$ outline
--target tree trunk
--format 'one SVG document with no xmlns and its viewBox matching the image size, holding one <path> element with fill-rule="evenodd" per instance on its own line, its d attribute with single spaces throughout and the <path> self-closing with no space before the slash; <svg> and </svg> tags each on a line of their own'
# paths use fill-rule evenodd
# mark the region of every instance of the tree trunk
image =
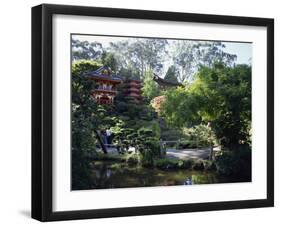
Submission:
<svg viewBox="0 0 281 226">
<path fill-rule="evenodd" d="M 98 131 L 95 130 L 94 133 L 95 131 L 96 137 L 105 155 L 106 153 L 107 155 L 107 151 L 106 147 L 103 142 L 98 132 Z"/>
<path fill-rule="evenodd" d="M 210 153 L 209 160 L 211 160 L 212 162 L 213 158 L 213 145 L 211 145 L 210 148 Z"/>
</svg>

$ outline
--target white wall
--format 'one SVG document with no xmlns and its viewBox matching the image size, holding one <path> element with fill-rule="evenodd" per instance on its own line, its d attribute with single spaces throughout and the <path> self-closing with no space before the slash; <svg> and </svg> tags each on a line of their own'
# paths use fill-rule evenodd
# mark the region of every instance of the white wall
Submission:
<svg viewBox="0 0 281 226">
<path fill-rule="evenodd" d="M 0 176 L 1 180 L 0 191 L 0 225 L 35 225 L 39 223 L 29 217 L 30 211 L 30 158 L 31 154 L 30 133 L 30 113 L 31 79 L 30 74 L 31 22 L 30 7 L 43 2 L 33 0 L 23 1 L 1 1 L 0 54 L 0 77 L 0 105 Z M 280 221 L 278 214 L 281 210 L 280 185 L 280 174 L 281 168 L 279 164 L 281 143 L 281 130 L 276 129 L 281 126 L 281 110 L 280 105 L 281 89 L 275 91 L 275 112 L 276 116 L 275 125 L 276 153 L 275 158 L 277 163 L 275 168 L 276 172 L 276 208 L 268 208 L 225 211 L 162 215 L 92 220 L 57 222 L 53 224 L 68 225 L 140 225 L 151 225 L 155 224 L 168 225 L 226 225 L 231 226 L 240 224 L 263 225 Z M 158 1 L 146 0 L 137 1 L 123 0 L 98 0 L 94 1 L 85 0 L 49 1 L 47 3 L 82 5 L 109 7 L 130 8 L 153 10 L 176 11 L 199 13 L 224 14 L 242 16 L 267 17 L 275 18 L 275 60 L 276 64 L 275 75 L 275 84 L 280 84 L 281 66 L 277 63 L 281 60 L 280 49 L 281 32 L 280 25 L 281 20 L 280 7 L 277 0 L 255 1 L 235 0 L 231 1 L 219 0 L 197 0 L 193 1 L 181 0 L 166 1 L 162 0 Z"/>
</svg>

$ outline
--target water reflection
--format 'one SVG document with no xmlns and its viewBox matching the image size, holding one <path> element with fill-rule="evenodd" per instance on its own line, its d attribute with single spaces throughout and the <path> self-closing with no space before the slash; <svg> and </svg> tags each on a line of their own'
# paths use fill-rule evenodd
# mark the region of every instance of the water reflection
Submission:
<svg viewBox="0 0 281 226">
<path fill-rule="evenodd" d="M 157 169 L 144 168 L 139 166 L 129 166 L 124 163 L 119 163 L 107 161 L 95 161 L 93 164 L 91 176 L 91 187 L 86 189 L 94 189 L 117 188 L 135 187 L 156 186 L 185 185 L 206 184 L 221 183 L 232 182 L 236 182 L 229 178 L 225 178 L 220 176 L 215 172 L 203 171 L 181 170 L 175 170 L 165 171 Z"/>
</svg>

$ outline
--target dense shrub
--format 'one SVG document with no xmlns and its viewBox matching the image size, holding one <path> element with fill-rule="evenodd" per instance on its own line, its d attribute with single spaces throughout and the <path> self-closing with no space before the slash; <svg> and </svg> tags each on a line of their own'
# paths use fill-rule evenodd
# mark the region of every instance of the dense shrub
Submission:
<svg viewBox="0 0 281 226">
<path fill-rule="evenodd" d="M 161 116 L 159 119 L 158 117 L 158 122 L 161 129 L 161 139 L 163 140 L 170 141 L 174 141 L 179 139 L 182 138 L 183 134 L 181 129 L 177 128 L 169 127 L 169 126 Z"/>
<path fill-rule="evenodd" d="M 113 132 L 114 136 L 113 142 L 117 147 L 120 153 L 127 153 L 130 146 L 135 147 L 135 151 L 141 155 L 139 160 L 143 165 L 148 166 L 152 166 L 154 159 L 160 156 L 161 154 L 159 138 L 160 137 L 159 128 L 156 123 L 152 123 L 149 127 L 142 127 L 137 130 L 137 125 L 135 125 L 135 128 L 128 128 L 128 123 L 123 121 L 119 119 L 119 121 L 116 126 L 111 128 Z"/>
<path fill-rule="evenodd" d="M 121 162 L 126 160 L 123 160 L 122 156 L 114 154 L 109 153 L 105 154 L 101 152 L 96 152 L 91 159 L 91 160 L 98 161 L 118 161 L 116 162 L 120 161 Z"/>
<path fill-rule="evenodd" d="M 216 170 L 216 165 L 214 161 L 206 160 L 203 161 L 204 167 L 204 169 L 208 171 L 215 170 Z"/>
<path fill-rule="evenodd" d="M 196 161 L 193 166 L 192 168 L 195 170 L 204 170 L 205 169 L 204 162 L 200 160 L 201 161 Z"/>
<path fill-rule="evenodd" d="M 186 140 L 180 140 L 177 146 L 178 149 L 182 149 L 193 148 L 197 148 L 197 144 L 196 141 Z"/>
<path fill-rule="evenodd" d="M 163 159 L 159 159 L 155 160 L 155 167 L 163 170 L 174 169 L 190 169 L 194 163 L 194 161 L 192 160 L 183 160 L 175 159 L 161 158 Z"/>
<path fill-rule="evenodd" d="M 140 161 L 140 155 L 137 153 L 132 153 L 130 154 L 125 154 L 125 157 L 124 155 L 125 160 L 128 165 L 135 165 L 139 163 Z"/>
<path fill-rule="evenodd" d="M 153 153 L 146 149 L 147 150 L 143 150 L 141 153 L 141 162 L 142 166 L 148 167 L 152 167 L 154 163 L 154 158 L 155 158 L 153 154 Z"/>
<path fill-rule="evenodd" d="M 95 84 L 84 76 L 83 73 L 90 70 L 94 70 L 98 69 L 101 65 L 94 61 L 80 60 L 82 61 L 77 61 L 72 64 L 72 80 L 71 84 L 72 94 L 72 106 L 71 104 L 72 112 L 72 154 L 72 189 L 79 189 L 85 187 L 90 186 L 90 163 L 88 157 L 96 153 L 95 147 L 96 141 L 94 130 L 98 128 L 102 121 L 98 111 L 96 105 L 93 101 L 91 96 L 91 92 Z"/>
<path fill-rule="evenodd" d="M 179 87 L 176 89 L 170 89 L 165 92 L 165 101 L 161 106 L 161 115 L 169 124 L 179 128 L 185 125 L 191 125 L 200 122 L 211 122 L 216 135 L 220 142 L 223 146 L 231 149 L 236 145 L 243 143 L 251 143 L 250 135 L 251 127 L 251 89 L 251 66 L 246 64 L 230 66 L 221 62 L 214 62 L 207 67 L 203 66 L 195 73 L 193 82 L 184 87 Z"/>
<path fill-rule="evenodd" d="M 251 150 L 249 146 L 247 145 L 241 145 L 236 149 L 238 150 L 225 151 L 220 154 L 220 155 L 216 156 L 215 162 L 217 169 L 218 172 L 223 175 L 229 176 L 233 176 L 240 179 L 250 179 L 251 177 Z"/>
<path fill-rule="evenodd" d="M 110 130 L 112 131 L 113 135 L 113 143 L 117 148 L 119 153 L 125 153 L 128 151 L 129 147 L 133 145 L 135 141 L 137 135 L 134 129 L 133 128 L 129 128 L 126 121 L 123 119 L 115 117 L 115 126 L 111 127 Z"/>
<path fill-rule="evenodd" d="M 144 128 L 142 128 L 138 130 L 138 136 L 136 140 L 137 148 L 141 155 L 141 161 L 144 166 L 153 166 L 155 158 L 160 157 L 161 153 L 160 145 L 159 140 L 156 136 L 156 135 L 152 129 Z"/>
<path fill-rule="evenodd" d="M 155 162 L 155 167 L 156 167 L 163 170 L 172 169 L 177 169 L 178 167 L 178 160 L 174 159 L 171 159 L 166 158 L 162 159 L 157 159 Z"/>
<path fill-rule="evenodd" d="M 181 141 L 180 145 L 183 146 L 187 146 L 182 148 L 184 148 L 205 147 L 216 144 L 216 137 L 214 133 L 211 128 L 210 126 L 200 124 L 200 125 L 195 126 L 190 128 L 185 128 L 183 129 L 183 133 L 185 136 L 185 140 Z"/>
</svg>

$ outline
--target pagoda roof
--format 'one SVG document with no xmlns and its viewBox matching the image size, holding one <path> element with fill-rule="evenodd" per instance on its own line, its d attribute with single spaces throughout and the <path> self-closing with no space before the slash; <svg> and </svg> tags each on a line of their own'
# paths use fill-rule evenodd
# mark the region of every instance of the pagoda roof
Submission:
<svg viewBox="0 0 281 226">
<path fill-rule="evenodd" d="M 129 87 L 128 89 L 127 87 L 127 91 L 133 91 L 140 92 L 140 89 L 138 88 L 133 87 Z"/>
<path fill-rule="evenodd" d="M 141 83 L 142 81 L 138 79 L 135 79 L 131 78 L 126 80 L 124 81 L 129 83 L 132 82 Z"/>
<path fill-rule="evenodd" d="M 141 95 L 134 93 L 127 93 L 124 95 L 136 98 L 141 98 Z"/>
<path fill-rule="evenodd" d="M 183 86 L 182 84 L 178 82 L 174 82 L 168 81 L 158 76 L 157 74 L 153 73 L 154 77 L 153 75 L 153 80 L 159 84 L 161 86 L 173 87 L 178 86 Z"/>
<path fill-rule="evenodd" d="M 89 71 L 84 74 L 86 76 L 93 79 L 98 79 L 102 80 L 118 82 L 118 83 L 122 82 L 122 79 L 118 76 L 115 74 L 113 74 L 111 68 L 107 66 L 104 66 L 94 71 Z"/>
</svg>

